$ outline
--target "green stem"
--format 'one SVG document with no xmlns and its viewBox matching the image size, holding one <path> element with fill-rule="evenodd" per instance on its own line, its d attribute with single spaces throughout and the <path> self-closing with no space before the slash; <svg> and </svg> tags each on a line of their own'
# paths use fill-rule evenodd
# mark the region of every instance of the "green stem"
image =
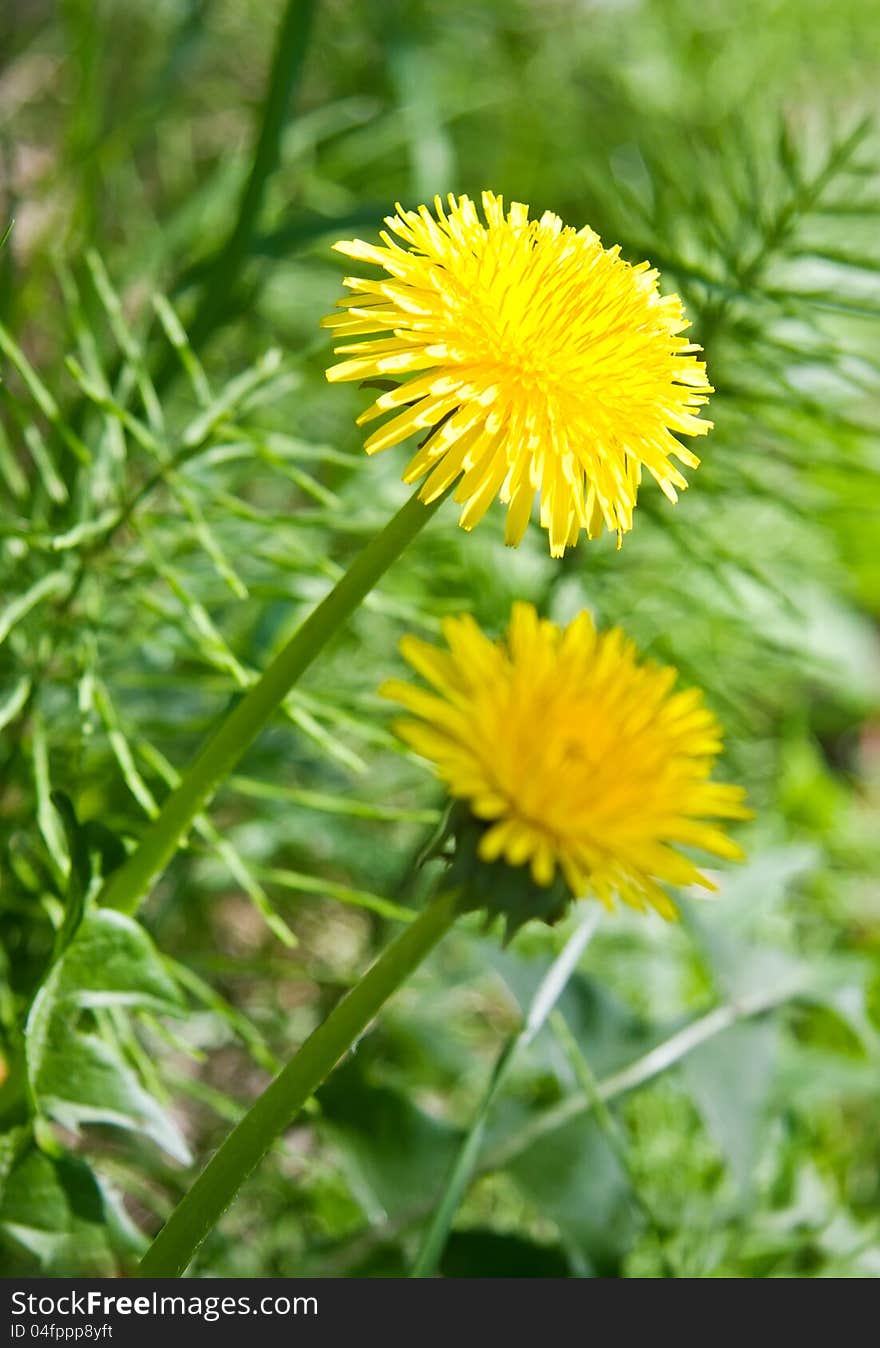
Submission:
<svg viewBox="0 0 880 1348">
<path fill-rule="evenodd" d="M 99 904 L 133 914 L 188 832 L 195 819 L 271 717 L 295 683 L 432 515 L 440 501 L 424 506 L 416 492 L 359 554 L 333 589 L 315 609 L 204 746 L 124 864 L 112 874 L 98 898 Z"/>
<path fill-rule="evenodd" d="M 182 1274 L 207 1235 L 229 1206 L 242 1185 L 270 1147 L 383 1006 L 451 926 L 458 912 L 458 892 L 453 890 L 438 897 L 394 941 L 309 1038 L 231 1132 L 151 1244 L 138 1269 L 138 1277 L 176 1277 Z"/>
</svg>

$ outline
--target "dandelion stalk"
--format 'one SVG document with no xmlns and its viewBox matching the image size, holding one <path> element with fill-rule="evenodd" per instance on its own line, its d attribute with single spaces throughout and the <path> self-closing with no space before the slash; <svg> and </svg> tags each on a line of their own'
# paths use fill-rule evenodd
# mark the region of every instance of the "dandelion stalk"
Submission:
<svg viewBox="0 0 880 1348">
<path fill-rule="evenodd" d="M 254 685 L 215 731 L 179 782 L 127 861 L 110 877 L 97 902 L 133 914 L 190 829 L 196 818 L 280 705 L 286 695 L 432 515 L 440 501 L 426 507 L 414 494 L 388 523 L 356 557 L 342 578 L 299 628 Z"/>
<path fill-rule="evenodd" d="M 671 916 L 675 909 L 650 872 L 670 883 L 699 880 L 700 873 L 668 844 L 682 840 L 730 858 L 740 851 L 705 815 L 739 819 L 747 814 L 739 787 L 708 781 L 721 731 L 696 692 L 671 694 L 674 672 L 638 665 L 635 649 L 618 633 L 598 634 L 585 614 L 564 631 L 538 617 L 531 605 L 516 604 L 504 645 L 492 644 L 471 619 L 448 620 L 443 628 L 450 648 L 445 652 L 409 637 L 402 647 L 407 660 L 433 685 L 434 693 L 395 680 L 382 689 L 417 718 L 401 722 L 397 730 L 416 751 L 435 762 L 459 808 L 449 811 L 441 849 L 449 864 L 445 891 L 394 941 L 245 1115 L 173 1213 L 142 1261 L 141 1276 L 179 1276 L 263 1155 L 388 999 L 439 940 L 458 914 L 484 907 L 489 919 L 503 913 L 509 935 L 530 918 L 556 922 L 572 897 L 592 895 L 612 906 L 614 894 L 637 907 L 653 906 Z M 345 599 L 322 620 L 324 602 L 258 684 L 270 683 L 244 725 L 255 734 L 289 675 L 308 661 L 365 590 L 377 566 L 369 562 Z M 478 1154 L 483 1124 L 515 1050 L 512 1044 L 500 1059 L 477 1123 L 455 1165 L 445 1197 L 417 1263 L 416 1276 L 432 1271 Z M 186 777 L 185 809 L 196 810 L 201 785 L 230 769 L 229 758 L 241 741 L 234 712 Z M 526 1043 L 541 1027 L 593 929 L 583 925 L 540 989 L 522 1032 Z M 413 498 L 389 527 L 397 549 L 418 527 L 407 521 L 420 504 Z M 609 736 L 615 747 L 612 774 L 587 749 L 607 746 Z M 384 565 L 396 551 L 386 543 L 378 549 Z M 603 829 L 602 854 L 593 839 L 597 820 Z M 166 846 L 174 847 L 170 824 L 163 833 Z M 223 738 L 233 725 L 231 749 Z"/>
<path fill-rule="evenodd" d="M 385 1003 L 429 953 L 453 923 L 459 909 L 458 893 L 454 890 L 441 894 L 396 938 L 367 973 L 340 1002 L 234 1128 L 158 1234 L 139 1265 L 138 1277 L 180 1277 L 203 1241 L 231 1203 L 240 1188 L 273 1143 L 360 1035 Z"/>
</svg>

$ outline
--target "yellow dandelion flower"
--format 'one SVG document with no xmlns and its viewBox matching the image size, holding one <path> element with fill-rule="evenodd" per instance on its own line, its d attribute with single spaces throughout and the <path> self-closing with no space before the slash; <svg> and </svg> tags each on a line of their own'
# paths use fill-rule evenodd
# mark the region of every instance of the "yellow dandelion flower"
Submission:
<svg viewBox="0 0 880 1348">
<path fill-rule="evenodd" d="M 407 483 L 426 478 L 420 495 L 430 503 L 460 478 L 454 498 L 463 505 L 460 525 L 472 529 L 497 494 L 508 505 L 506 542 L 518 545 L 528 524 L 536 491 L 552 554 L 559 557 L 581 534 L 629 531 L 643 468 L 649 472 L 672 502 L 687 484 L 673 460 L 695 469 L 700 460 L 675 437 L 706 434 L 712 424 L 696 415 L 711 389 L 696 347 L 680 335 L 688 326 L 679 296 L 658 293 L 658 273 L 645 262 L 633 267 L 588 228 L 575 231 L 550 212 L 530 221 L 527 205 L 512 203 L 505 215 L 502 199 L 487 191 L 482 196 L 485 225 L 469 197 L 435 199 L 436 219 L 425 206 L 387 217 L 381 248 L 358 240 L 337 242 L 337 251 L 385 270 L 386 279 L 345 278 L 351 294 L 338 302 L 342 311 L 322 320 L 344 342 L 334 350 L 346 359 L 328 369 L 328 380 L 395 380 L 359 419 L 360 425 L 389 412 L 395 414 L 365 442 L 367 453 L 377 452 L 420 432 L 425 438 L 403 474 Z"/>
<path fill-rule="evenodd" d="M 503 861 L 514 868 L 529 865 L 536 886 L 551 886 L 560 872 L 573 896 L 593 895 L 611 907 L 616 896 L 640 911 L 650 905 L 665 916 L 674 916 L 675 909 L 661 884 L 713 886 L 677 845 L 692 847 L 725 859 L 740 859 L 741 851 L 713 820 L 750 818 L 741 788 L 709 780 L 722 740 L 721 728 L 697 690 L 675 691 L 676 670 L 640 662 L 635 646 L 617 629 L 599 634 L 585 612 L 564 629 L 538 617 L 531 604 L 515 604 L 505 642 L 492 642 L 468 615 L 445 621 L 446 651 L 410 636 L 400 644 L 405 659 L 431 686 L 431 691 L 399 680 L 384 684 L 381 691 L 413 714 L 396 726 L 401 739 L 433 764 L 452 797 L 464 802 L 481 825 L 478 853 L 483 862 Z"/>
</svg>

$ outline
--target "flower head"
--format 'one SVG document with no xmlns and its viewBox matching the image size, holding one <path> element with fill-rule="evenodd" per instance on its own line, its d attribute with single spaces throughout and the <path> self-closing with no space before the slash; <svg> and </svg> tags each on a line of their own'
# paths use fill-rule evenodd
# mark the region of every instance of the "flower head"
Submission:
<svg viewBox="0 0 880 1348">
<path fill-rule="evenodd" d="M 573 897 L 592 894 L 611 907 L 616 896 L 636 908 L 652 906 L 667 917 L 676 911 L 661 884 L 713 886 L 675 845 L 690 846 L 726 859 L 739 859 L 741 851 L 712 820 L 750 817 L 741 788 L 709 780 L 721 743 L 721 729 L 697 690 L 675 691 L 676 670 L 640 662 L 635 646 L 617 629 L 599 634 L 585 612 L 564 629 L 538 617 L 531 604 L 515 604 L 504 643 L 493 643 L 468 615 L 445 621 L 446 651 L 410 636 L 400 646 L 408 663 L 431 685 L 432 691 L 397 680 L 383 685 L 383 693 L 413 714 L 396 726 L 402 739 L 434 765 L 451 796 L 464 803 L 480 826 L 477 853 L 484 863 L 502 860 L 514 868 L 529 865 L 535 885 L 548 887 L 561 876 Z"/>
<path fill-rule="evenodd" d="M 479 521 L 496 495 L 508 504 L 506 542 L 518 545 L 528 524 L 536 491 L 554 557 L 576 542 L 581 532 L 629 531 L 642 471 L 646 468 L 672 502 L 687 483 L 672 459 L 694 468 L 700 462 L 673 434 L 701 435 L 712 427 L 696 413 L 711 391 L 697 348 L 680 335 L 688 326 L 679 296 L 658 293 L 658 273 L 645 262 L 632 267 L 588 228 L 577 231 L 549 212 L 532 221 L 524 204 L 512 203 L 505 215 L 501 197 L 483 193 L 484 225 L 469 197 L 435 199 L 436 219 L 425 206 L 388 217 L 381 248 L 358 240 L 337 242 L 336 249 L 356 260 L 377 265 L 388 274 L 382 279 L 345 278 L 351 294 L 338 302 L 342 311 L 322 320 L 342 341 L 335 353 L 346 358 L 327 371 L 328 380 L 392 380 L 358 423 L 393 414 L 364 444 L 370 454 L 420 433 L 424 438 L 403 476 L 409 483 L 425 478 L 421 497 L 431 502 L 459 478 L 455 499 L 463 505 L 460 522 L 467 530 Z"/>
</svg>

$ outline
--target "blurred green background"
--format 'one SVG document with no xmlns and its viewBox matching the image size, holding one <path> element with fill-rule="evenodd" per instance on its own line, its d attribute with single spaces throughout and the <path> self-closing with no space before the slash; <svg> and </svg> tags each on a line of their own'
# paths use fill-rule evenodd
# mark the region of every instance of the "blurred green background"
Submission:
<svg viewBox="0 0 880 1348">
<path fill-rule="evenodd" d="M 487 1131 L 439 1265 L 446 1276 L 869 1277 L 880 1275 L 880 831 L 880 530 L 880 139 L 876 131 L 879 17 L 858 0 L 603 0 L 236 3 L 231 0 L 6 0 L 0 11 L 0 235 L 15 220 L 0 257 L 0 867 L 0 1011 L 7 1081 L 0 1091 L 0 1265 L 8 1272 L 123 1272 L 241 1110 L 431 887 L 417 860 L 442 801 L 430 775 L 395 743 L 376 686 L 399 667 L 396 639 L 465 610 L 499 633 L 516 596 L 565 621 L 585 606 L 702 687 L 728 730 L 724 774 L 746 785 L 757 819 L 742 831 L 748 864 L 719 874 L 717 900 L 682 897 L 683 923 L 603 914 L 549 1024 L 519 1051 L 487 1110 L 486 1086 L 550 962 L 589 912 L 582 907 L 561 929 L 526 928 L 507 951 L 473 924 L 455 932 L 386 1013 L 254 1177 L 198 1257 L 197 1275 L 397 1275 L 410 1269 L 460 1143 L 475 1126 Z M 22 1119 L 21 1033 L 52 948 L 81 838 L 96 877 L 143 825 L 211 725 L 400 500 L 403 450 L 366 460 L 354 419 L 368 395 L 323 382 L 329 347 L 316 325 L 341 290 L 334 238 L 373 236 L 391 207 L 486 187 L 595 228 L 634 262 L 648 257 L 683 296 L 716 388 L 702 465 L 675 509 L 649 483 L 621 552 L 606 538 L 552 562 L 536 525 L 516 553 L 503 549 L 500 507 L 469 537 L 443 508 L 260 739 L 157 889 L 143 916 L 154 946 L 136 956 L 143 995 L 125 998 L 94 970 L 63 987 L 63 1042 L 35 1085 L 40 1151 Z"/>
</svg>

